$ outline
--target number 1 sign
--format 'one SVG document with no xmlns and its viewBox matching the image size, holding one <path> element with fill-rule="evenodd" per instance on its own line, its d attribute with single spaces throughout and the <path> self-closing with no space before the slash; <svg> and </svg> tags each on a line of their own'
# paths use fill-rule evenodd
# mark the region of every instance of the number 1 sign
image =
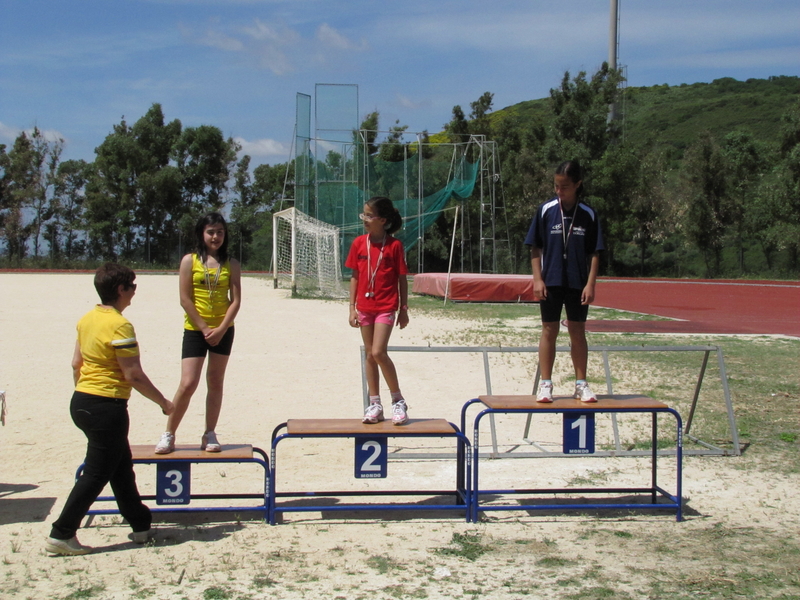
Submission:
<svg viewBox="0 0 800 600">
<path fill-rule="evenodd" d="M 579 414 L 569 413 L 564 413 L 563 424 L 563 452 L 566 454 L 593 454 L 595 450 L 595 417 L 594 413 Z"/>
</svg>

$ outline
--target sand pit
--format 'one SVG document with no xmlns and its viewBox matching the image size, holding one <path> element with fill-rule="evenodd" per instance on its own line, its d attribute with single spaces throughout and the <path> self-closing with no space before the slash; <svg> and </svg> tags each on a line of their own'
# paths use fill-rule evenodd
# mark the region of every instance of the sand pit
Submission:
<svg viewBox="0 0 800 600">
<path fill-rule="evenodd" d="M 674 569 L 709 574 L 696 558 L 735 541 L 737 532 L 759 528 L 753 544 L 768 542 L 800 527 L 797 477 L 742 469 L 748 458 L 689 458 L 685 466 L 686 522 L 678 523 L 669 515 L 491 513 L 481 524 L 468 524 L 455 514 L 289 514 L 282 525 L 271 527 L 252 514 L 158 515 L 156 542 L 141 548 L 128 541 L 129 528 L 117 517 L 98 517 L 78 537 L 98 551 L 86 557 L 47 557 L 42 544 L 66 497 L 85 450 L 85 439 L 69 418 L 68 403 L 72 390 L 70 362 L 77 319 L 97 301 L 90 274 L 0 274 L 0 388 L 6 391 L 9 404 L 8 424 L 0 430 L 0 553 L 3 557 L 0 597 L 17 598 L 484 598 L 653 597 L 654 579 L 669 580 Z M 358 331 L 348 328 L 345 302 L 289 299 L 287 290 L 273 290 L 271 279 L 243 278 L 243 297 L 218 433 L 223 443 L 249 443 L 267 450 L 273 427 L 291 418 L 358 417 L 362 409 Z M 182 313 L 178 304 L 177 275 L 141 274 L 134 303 L 125 313 L 137 330 L 144 370 L 169 398 L 178 384 Z M 462 403 L 484 391 L 482 365 L 474 355 L 403 355 L 394 356 L 412 417 L 439 417 L 457 423 Z M 513 482 L 522 468 L 536 469 L 537 484 L 560 485 L 580 477 L 614 477 L 625 483 L 647 480 L 649 462 L 635 458 L 526 460 L 496 460 L 491 467 L 499 482 Z M 332 489 L 352 484 L 352 443 L 324 440 L 300 446 L 281 459 L 287 484 Z M 132 444 L 155 444 L 166 422 L 155 405 L 135 393 L 129 404 Z M 495 393 L 530 393 L 533 359 L 515 358 L 492 363 Z M 433 490 L 450 477 L 451 465 L 445 459 L 390 463 L 390 475 L 399 488 L 407 477 L 431 481 Z M 464 323 L 412 314 L 409 328 L 393 333 L 392 345 L 426 345 L 431 332 L 458 332 Z M 199 485 L 214 488 L 258 490 L 257 470 L 219 465 L 206 470 Z M 178 444 L 199 442 L 203 427 L 203 383 L 178 431 Z M 519 443 L 521 423 L 500 418 L 498 424 L 501 447 Z M 153 467 L 136 467 L 141 491 L 152 492 Z M 718 557 L 707 567 L 724 581 L 725 562 Z M 427 451 L 450 445 L 439 440 Z M 601 596 L 600 589 L 612 589 L 613 596 Z"/>
</svg>

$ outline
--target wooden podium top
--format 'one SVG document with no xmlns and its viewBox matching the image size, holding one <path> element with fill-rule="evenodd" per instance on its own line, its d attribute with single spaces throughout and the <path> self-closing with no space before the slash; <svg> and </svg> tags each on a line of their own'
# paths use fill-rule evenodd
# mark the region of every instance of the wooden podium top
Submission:
<svg viewBox="0 0 800 600">
<path fill-rule="evenodd" d="M 410 419 L 406 424 L 399 426 L 393 425 L 390 419 L 374 424 L 363 424 L 360 419 L 289 419 L 287 423 L 287 433 L 291 435 L 333 435 L 368 436 L 372 434 L 407 435 L 425 434 L 436 435 L 453 435 L 457 430 L 446 419 Z"/>
<path fill-rule="evenodd" d="M 220 452 L 213 453 L 200 450 L 199 443 L 195 445 L 176 445 L 174 452 L 167 454 L 154 454 L 155 445 L 131 445 L 133 460 L 143 460 L 162 461 L 182 459 L 190 459 L 196 461 L 220 459 L 243 460 L 253 459 L 253 446 L 248 444 L 224 444 Z"/>
<path fill-rule="evenodd" d="M 624 409 L 641 410 L 664 409 L 669 407 L 665 404 L 643 395 L 597 395 L 598 402 L 586 403 L 572 397 L 555 396 L 553 403 L 545 403 L 537 402 L 535 395 L 493 395 L 479 396 L 479 400 L 489 408 L 499 410 L 507 410 L 511 409 L 530 410 L 575 409 L 580 408 L 590 410 L 615 410 Z"/>
</svg>

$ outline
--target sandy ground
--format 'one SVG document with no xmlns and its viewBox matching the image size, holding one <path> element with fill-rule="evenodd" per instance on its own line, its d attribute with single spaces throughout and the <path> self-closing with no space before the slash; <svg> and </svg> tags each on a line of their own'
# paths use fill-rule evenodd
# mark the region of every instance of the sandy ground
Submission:
<svg viewBox="0 0 800 600">
<path fill-rule="evenodd" d="M 740 458 L 704 457 L 685 460 L 686 521 L 678 523 L 667 513 L 612 514 L 493 512 L 479 524 L 467 524 L 459 514 L 447 512 L 289 513 L 273 528 L 252 513 L 207 513 L 156 516 L 156 541 L 142 548 L 128 541 L 129 528 L 116 516 L 96 518 L 79 533 L 80 541 L 97 549 L 87 557 L 47 557 L 42 544 L 66 497 L 85 450 L 85 438 L 69 419 L 68 402 L 72 389 L 70 362 L 76 320 L 97 302 L 90 274 L 0 274 L 0 387 L 8 396 L 8 424 L 0 430 L 0 553 L 3 557 L 0 598 L 295 598 L 311 596 L 336 598 L 399 597 L 563 597 L 577 586 L 609 585 L 624 597 L 636 597 L 659 564 L 657 535 L 681 540 L 720 526 L 799 530 L 800 504 L 794 478 L 771 474 L 743 474 Z M 287 290 L 274 290 L 270 280 L 246 277 L 218 435 L 223 443 L 248 443 L 268 450 L 273 427 L 291 418 L 360 417 L 362 402 L 358 332 L 347 325 L 345 303 L 289 299 Z M 389 463 L 389 479 L 365 482 L 353 479 L 352 440 L 284 441 L 279 458 L 279 490 L 450 488 L 455 475 L 453 459 L 408 459 L 412 452 L 449 453 L 453 444 L 444 438 L 421 443 L 392 441 L 389 449 L 404 456 Z M 412 418 L 437 417 L 458 423 L 463 402 L 485 391 L 483 368 L 478 354 L 401 354 L 394 355 Z M 169 398 L 178 384 L 182 319 L 175 275 L 140 275 L 134 304 L 124 312 L 135 326 L 146 373 Z M 509 459 L 487 462 L 484 473 L 501 487 L 519 485 L 561 486 L 579 479 L 622 485 L 649 485 L 649 462 L 629 458 Z M 196 491 L 259 492 L 264 476 L 255 465 L 196 466 L 192 485 Z M 534 357 L 492 358 L 493 393 L 530 393 Z M 166 422 L 155 405 L 135 393 L 129 405 L 132 444 L 155 444 Z M 392 335 L 393 345 L 427 345 L 432 333 L 456 332 L 464 324 L 412 315 L 409 327 Z M 178 432 L 178 444 L 198 443 L 203 429 L 203 384 Z M 502 452 L 520 448 L 524 420 L 501 416 L 496 423 Z M 453 540 L 472 535 L 491 550 L 475 562 L 459 556 Z M 155 468 L 141 464 L 137 469 L 141 492 L 153 493 Z M 674 491 L 674 464 L 661 460 L 660 484 Z M 538 440 L 557 445 L 557 423 L 542 423 Z M 542 560 L 550 555 L 565 559 L 558 573 L 548 571 Z M 621 548 L 617 536 L 629 531 L 639 546 Z M 620 391 L 635 391 L 636 381 L 625 381 Z M 488 430 L 480 442 L 489 450 Z"/>
</svg>

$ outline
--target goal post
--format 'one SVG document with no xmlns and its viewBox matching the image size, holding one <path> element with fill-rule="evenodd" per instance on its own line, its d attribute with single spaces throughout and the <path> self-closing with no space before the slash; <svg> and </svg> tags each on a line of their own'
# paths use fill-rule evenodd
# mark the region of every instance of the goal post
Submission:
<svg viewBox="0 0 800 600">
<path fill-rule="evenodd" d="M 340 253 L 340 233 L 339 228 L 314 218 L 292 207 L 273 214 L 273 281 L 276 288 L 288 282 L 294 295 L 299 292 L 338 297 L 346 297 L 347 293 L 343 284 Z"/>
</svg>

